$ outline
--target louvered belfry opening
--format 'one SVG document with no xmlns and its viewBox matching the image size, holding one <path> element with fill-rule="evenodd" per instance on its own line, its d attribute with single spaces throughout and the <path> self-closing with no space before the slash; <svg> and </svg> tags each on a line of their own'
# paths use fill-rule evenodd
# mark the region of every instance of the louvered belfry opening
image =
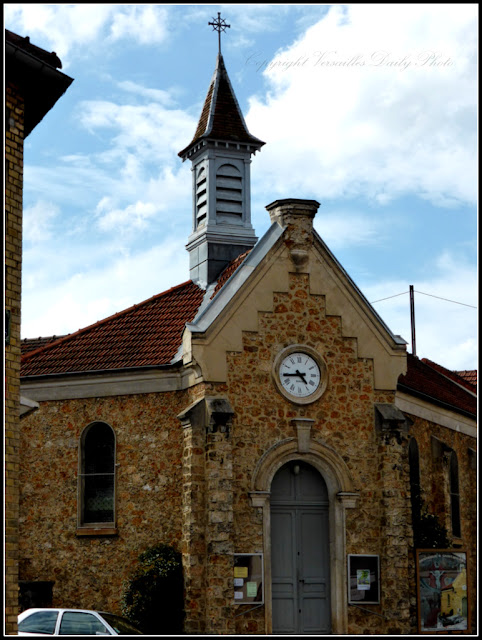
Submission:
<svg viewBox="0 0 482 640">
<path fill-rule="evenodd" d="M 197 171 L 196 188 L 196 227 L 198 228 L 206 223 L 207 211 L 207 177 L 205 168 L 203 167 Z"/>
<path fill-rule="evenodd" d="M 238 169 L 233 164 L 224 164 L 217 170 L 216 181 L 216 215 L 232 215 L 241 217 L 243 213 L 243 183 L 242 176 Z"/>
</svg>

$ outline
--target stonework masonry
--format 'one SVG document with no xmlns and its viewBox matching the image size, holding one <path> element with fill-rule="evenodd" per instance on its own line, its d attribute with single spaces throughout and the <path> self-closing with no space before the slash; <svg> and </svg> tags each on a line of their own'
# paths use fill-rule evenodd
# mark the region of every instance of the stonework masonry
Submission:
<svg viewBox="0 0 482 640">
<path fill-rule="evenodd" d="M 19 494 L 18 473 L 19 465 L 20 353 L 20 316 L 21 294 L 23 174 L 23 135 L 24 103 L 18 87 L 8 82 L 5 93 L 6 101 L 5 165 L 6 175 L 5 206 L 5 309 L 9 317 L 9 334 L 5 347 L 5 523 L 5 629 L 8 634 L 16 633 L 18 608 L 18 516 Z"/>
<path fill-rule="evenodd" d="M 22 431 L 23 453 L 20 472 L 22 486 L 20 523 L 21 531 L 20 550 L 21 556 L 20 579 L 30 581 L 54 581 L 54 605 L 97 608 L 119 611 L 123 582 L 135 567 L 139 553 L 159 542 L 171 544 L 181 551 L 182 523 L 182 436 L 177 415 L 185 405 L 185 394 L 167 394 L 162 395 L 150 394 L 112 398 L 98 398 L 41 404 L 40 410 L 31 416 Z M 77 510 L 79 451 L 80 438 L 84 427 L 96 421 L 106 421 L 116 433 L 116 499 L 118 536 L 77 536 Z M 74 569 L 81 566 L 86 568 L 80 573 Z M 55 540 L 55 555 L 50 553 Z"/>
</svg>

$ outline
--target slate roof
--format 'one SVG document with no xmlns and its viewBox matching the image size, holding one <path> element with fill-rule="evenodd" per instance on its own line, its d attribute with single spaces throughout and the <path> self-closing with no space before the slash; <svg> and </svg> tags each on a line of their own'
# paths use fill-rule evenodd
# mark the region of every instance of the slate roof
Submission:
<svg viewBox="0 0 482 640">
<path fill-rule="evenodd" d="M 181 343 L 182 333 L 186 323 L 192 321 L 204 297 L 204 291 L 193 282 L 189 281 L 83 329 L 53 341 L 48 342 L 33 350 L 28 351 L 22 355 L 21 377 L 55 374 L 116 370 L 169 364 L 176 354 Z"/>
<path fill-rule="evenodd" d="M 472 392 L 458 384 L 455 384 L 455 380 L 447 376 L 438 369 L 445 369 L 429 361 L 421 360 L 411 354 L 407 354 L 407 373 L 399 377 L 398 386 L 399 390 L 452 410 L 475 418 L 477 414 L 477 396 Z"/>
<path fill-rule="evenodd" d="M 184 157 L 191 148 L 202 139 L 209 139 L 252 144 L 257 150 L 265 143 L 249 133 L 231 84 L 227 72 L 222 55 L 218 55 L 217 65 L 208 91 L 195 134 L 189 145 L 177 155 Z"/>
</svg>

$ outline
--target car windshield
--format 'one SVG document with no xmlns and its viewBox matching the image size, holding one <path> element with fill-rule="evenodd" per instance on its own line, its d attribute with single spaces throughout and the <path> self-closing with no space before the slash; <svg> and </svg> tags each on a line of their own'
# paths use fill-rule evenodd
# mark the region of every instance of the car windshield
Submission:
<svg viewBox="0 0 482 640">
<path fill-rule="evenodd" d="M 126 619 L 112 614 L 107 613 L 99 612 L 103 619 L 120 635 L 142 635 L 142 632 Z"/>
</svg>

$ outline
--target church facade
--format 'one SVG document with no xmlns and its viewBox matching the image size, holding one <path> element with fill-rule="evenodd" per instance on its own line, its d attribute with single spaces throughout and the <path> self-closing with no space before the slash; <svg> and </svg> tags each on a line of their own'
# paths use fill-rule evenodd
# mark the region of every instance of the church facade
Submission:
<svg viewBox="0 0 482 640">
<path fill-rule="evenodd" d="M 430 623 L 421 604 L 417 562 L 421 539 L 436 552 L 466 554 L 466 631 L 475 624 L 476 510 L 476 388 L 458 375 L 407 353 L 405 341 L 390 331 L 312 227 L 319 205 L 315 200 L 287 199 L 266 203 L 272 226 L 259 241 L 253 233 L 250 211 L 250 162 L 264 143 L 248 131 L 220 54 L 193 141 L 179 155 L 193 166 L 193 228 L 187 246 L 190 256 L 189 281 L 71 335 L 33 345 L 25 342 L 21 376 L 22 393 L 38 403 L 39 409 L 22 418 L 20 486 L 20 579 L 25 593 L 40 593 L 50 605 L 119 611 L 124 582 L 135 568 L 139 553 L 161 542 L 182 552 L 186 634 L 408 634 Z M 432 538 L 426 523 L 434 525 Z"/>
</svg>

